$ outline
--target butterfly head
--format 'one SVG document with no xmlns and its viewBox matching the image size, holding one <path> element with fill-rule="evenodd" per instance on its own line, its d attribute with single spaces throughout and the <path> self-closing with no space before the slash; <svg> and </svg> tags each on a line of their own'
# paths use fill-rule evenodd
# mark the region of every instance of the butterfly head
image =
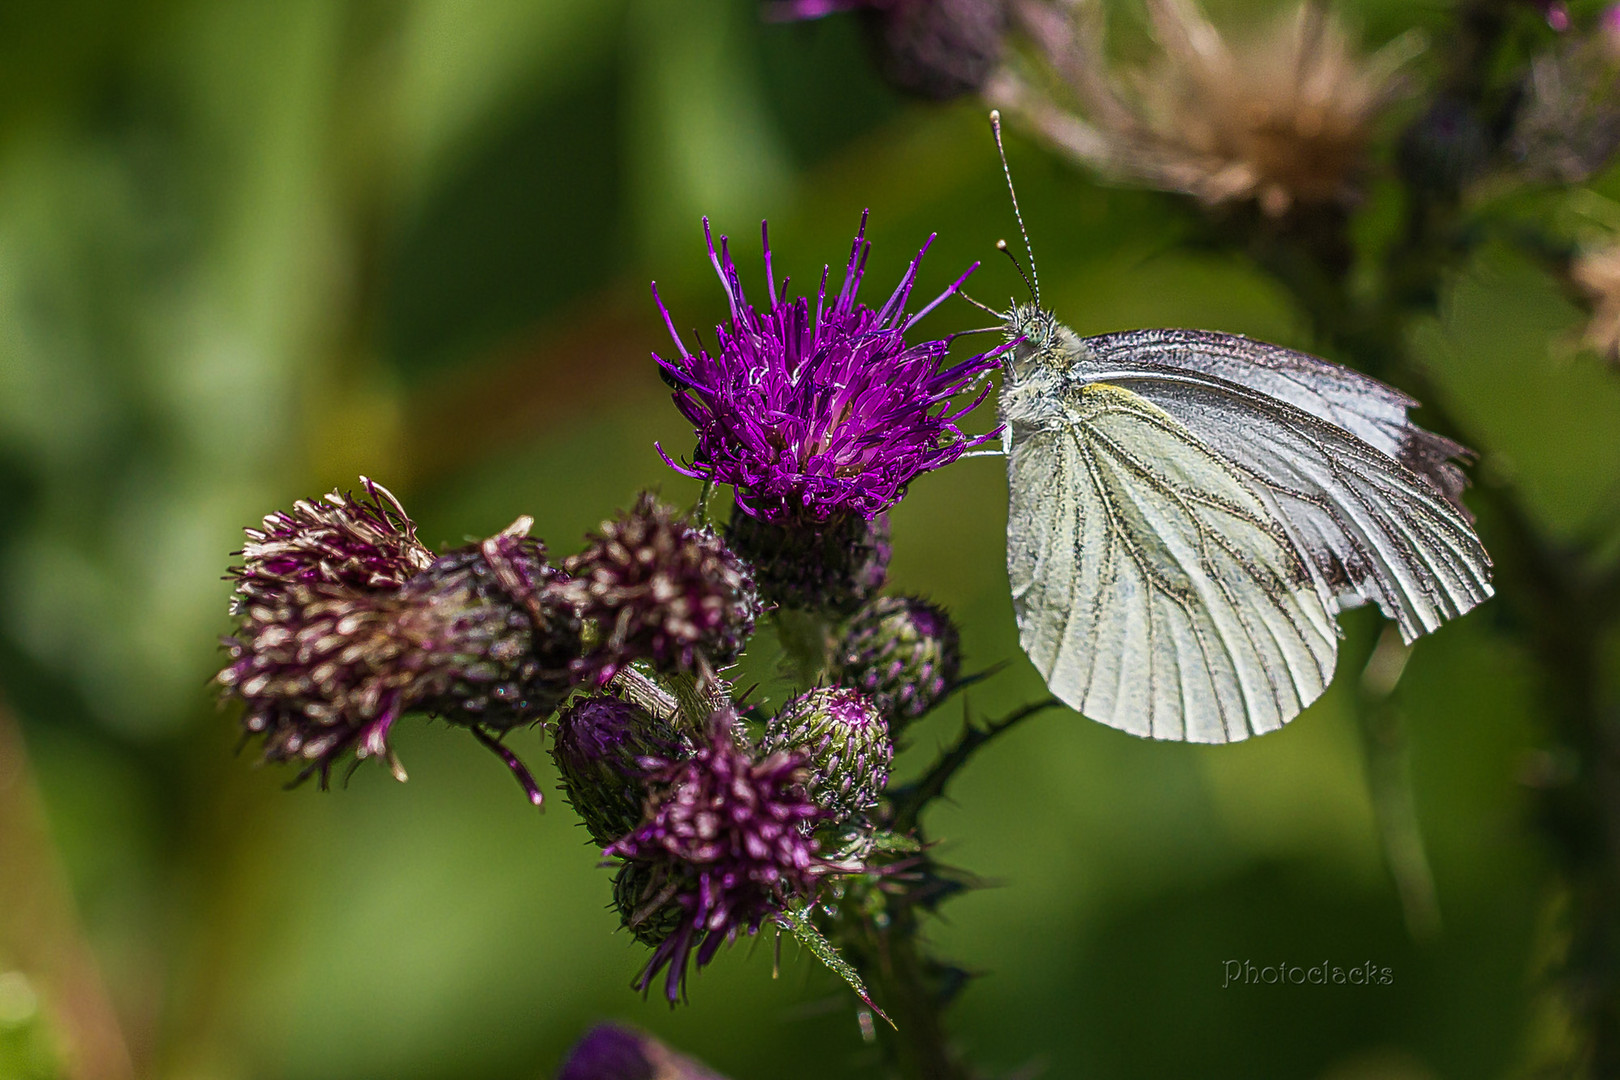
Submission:
<svg viewBox="0 0 1620 1080">
<path fill-rule="evenodd" d="M 1009 378 L 1015 381 L 1025 381 L 1042 373 L 1060 371 L 1064 367 L 1062 356 L 1066 343 L 1065 339 L 1075 336 L 1049 312 L 1033 300 L 1021 303 L 1016 302 L 1002 315 L 1004 336 L 1011 347 L 1003 355 L 1003 368 Z"/>
</svg>

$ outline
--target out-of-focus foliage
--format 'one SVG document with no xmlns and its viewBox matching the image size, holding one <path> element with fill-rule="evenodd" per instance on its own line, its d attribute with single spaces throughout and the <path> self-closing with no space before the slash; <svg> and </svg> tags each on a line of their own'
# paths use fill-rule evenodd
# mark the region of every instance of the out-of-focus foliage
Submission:
<svg viewBox="0 0 1620 1080">
<path fill-rule="evenodd" d="M 928 233 L 938 231 L 918 292 L 932 296 L 974 258 L 988 261 L 968 290 L 991 303 L 1023 290 L 991 245 L 1014 226 L 980 107 L 902 104 L 877 82 L 852 21 L 763 26 L 751 0 L 282 0 L 274 5 L 185 0 L 13 2 L 0 9 L 0 705 L 19 719 L 78 906 L 136 1059 L 150 1076 L 326 1078 L 544 1076 L 593 1020 L 623 1017 L 736 1078 L 822 1076 L 871 1067 L 846 991 L 789 944 L 778 981 L 766 956 L 735 949 L 693 983 L 691 1004 L 673 1012 L 626 989 L 643 956 L 617 925 L 599 856 L 562 806 L 537 816 L 485 752 L 436 725 L 401 726 L 409 785 L 366 767 L 341 792 L 279 791 L 284 775 L 252 768 L 204 683 L 221 662 L 229 553 L 264 512 L 370 474 L 395 488 L 436 545 L 494 533 L 522 512 L 562 555 L 644 484 L 689 503 L 697 489 L 660 464 L 653 439 L 679 453 L 690 440 L 647 356 L 666 342 L 645 286 L 655 276 L 671 308 L 712 326 L 723 303 L 702 251 L 699 216 L 708 214 L 758 281 L 757 222 L 769 214 L 778 269 L 807 286 L 872 207 L 875 274 L 891 281 Z M 1539 732 L 1539 704 L 1500 605 L 1489 605 L 1418 646 L 1396 694 L 1409 728 L 1416 801 L 1435 875 L 1443 933 L 1415 943 L 1383 864 L 1358 747 L 1355 683 L 1378 630 L 1369 612 L 1350 619 L 1339 680 L 1326 698 L 1283 732 L 1228 749 L 1147 744 L 1062 712 L 1042 715 L 988 750 L 930 821 L 942 858 L 997 883 L 953 903 L 933 939 L 941 952 L 982 973 L 953 1014 L 962 1039 L 985 1066 L 1104 1077 L 1475 1078 L 1506 1075 L 1546 1033 L 1527 1023 L 1532 971 L 1557 944 L 1543 854 L 1529 830 L 1522 776 Z M 1512 475 L 1555 534 L 1620 541 L 1620 379 L 1577 346 L 1581 314 L 1524 256 L 1491 246 L 1456 280 L 1417 343 L 1455 412 L 1488 437 L 1480 467 Z M 1317 348 L 1287 297 L 1244 261 L 1189 247 L 1165 196 L 1103 187 L 1015 138 L 1009 147 L 1050 307 L 1082 334 L 1155 324 L 1209 327 Z M 967 695 L 975 709 L 996 715 L 1042 692 L 1017 646 L 1003 568 L 1005 484 L 999 462 L 975 459 L 921 480 L 893 516 L 898 587 L 930 593 L 961 621 L 967 669 L 1009 665 Z M 1393 986 L 1222 986 L 1226 961 L 1389 966 Z M 1436 13 L 1393 0 L 1348 6 L 1375 44 Z M 914 770 L 960 719 L 939 714 L 919 724 L 897 768 Z M 983 325 L 983 313 L 954 302 L 928 318 L 939 332 Z M 27 1050 L 0 1016 L 0 1068 Z M 1366 240 L 1392 228 L 1374 190 Z M 537 734 L 515 738 L 527 761 L 544 763 Z M 1620 198 L 1613 175 L 1582 198 Z"/>
</svg>

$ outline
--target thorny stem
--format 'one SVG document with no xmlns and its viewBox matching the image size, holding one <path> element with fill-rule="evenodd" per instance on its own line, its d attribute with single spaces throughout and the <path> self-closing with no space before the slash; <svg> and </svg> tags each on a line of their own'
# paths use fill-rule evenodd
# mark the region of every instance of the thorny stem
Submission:
<svg viewBox="0 0 1620 1080">
<path fill-rule="evenodd" d="M 805 610 L 777 610 L 772 617 L 783 652 L 793 678 L 801 686 L 815 685 L 823 681 L 828 673 L 833 644 L 829 619 L 821 613 Z"/>
<path fill-rule="evenodd" d="M 918 826 L 922 811 L 935 799 L 942 796 L 948 783 L 977 750 L 1022 721 L 1048 709 L 1061 707 L 1062 703 L 1053 696 L 1020 708 L 1005 718 L 987 723 L 982 727 L 975 726 L 970 719 L 965 720 L 963 731 L 954 745 L 942 754 L 930 769 L 916 781 L 894 792 L 891 797 L 895 810 L 894 828 L 903 833 Z"/>
</svg>

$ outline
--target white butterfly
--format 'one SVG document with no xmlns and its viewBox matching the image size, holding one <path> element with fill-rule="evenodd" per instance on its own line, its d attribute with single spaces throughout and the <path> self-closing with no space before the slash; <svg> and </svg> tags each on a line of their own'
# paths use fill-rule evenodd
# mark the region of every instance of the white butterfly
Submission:
<svg viewBox="0 0 1620 1080">
<path fill-rule="evenodd" d="M 1375 601 L 1408 643 L 1491 596 L 1490 561 L 1457 498 L 1467 481 L 1451 459 L 1469 456 L 1464 447 L 1408 423 L 1411 398 L 1373 379 L 1314 357 L 1233 335 L 1185 330 L 1145 330 L 1081 338 L 1040 307 L 1037 298 L 1002 315 L 1009 342 L 999 400 L 1010 484 L 1007 562 L 1021 644 L 1057 698 L 1091 718 L 1141 737 L 1219 743 L 1276 730 L 1320 696 L 1333 674 L 1338 642 L 1337 612 Z"/>
</svg>

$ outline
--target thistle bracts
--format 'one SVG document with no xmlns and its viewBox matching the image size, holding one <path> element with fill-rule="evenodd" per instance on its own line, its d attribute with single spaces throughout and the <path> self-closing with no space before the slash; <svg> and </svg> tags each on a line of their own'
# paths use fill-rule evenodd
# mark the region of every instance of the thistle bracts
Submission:
<svg viewBox="0 0 1620 1080">
<path fill-rule="evenodd" d="M 949 693 L 960 675 L 960 633 L 943 608 L 915 596 L 885 596 L 871 602 L 850 620 L 835 659 L 837 682 L 862 692 L 886 719 L 892 734 L 897 734 L 904 724 L 927 713 Z"/>
<path fill-rule="evenodd" d="M 690 743 L 669 724 L 639 706 L 609 695 L 594 695 L 578 699 L 558 717 L 551 750 L 570 803 L 580 815 L 595 844 L 606 847 L 632 831 L 641 822 L 649 781 L 658 764 L 681 760 L 691 751 Z"/>
<path fill-rule="evenodd" d="M 710 530 L 697 527 L 646 492 L 631 511 L 604 522 L 587 549 L 566 562 L 573 579 L 563 590 L 582 617 L 595 622 L 597 642 L 585 662 L 599 683 L 605 683 L 623 664 L 646 659 L 657 671 L 694 673 L 704 677 L 737 660 L 763 609 L 750 567 Z"/>
<path fill-rule="evenodd" d="M 844 823 L 875 806 L 887 782 L 893 751 L 887 723 L 870 701 L 857 691 L 839 687 L 818 687 L 787 702 L 768 724 L 762 746 L 767 754 L 798 754 L 806 763 L 803 787 L 808 798 L 821 810 L 830 824 Z"/>
<path fill-rule="evenodd" d="M 739 505 L 734 509 L 726 537 L 739 554 L 753 565 L 763 598 L 783 609 L 822 611 L 842 615 L 854 610 L 884 586 L 892 550 L 888 517 L 885 512 L 870 520 L 851 514 L 838 515 L 825 522 L 774 522 L 750 515 Z"/>
</svg>

